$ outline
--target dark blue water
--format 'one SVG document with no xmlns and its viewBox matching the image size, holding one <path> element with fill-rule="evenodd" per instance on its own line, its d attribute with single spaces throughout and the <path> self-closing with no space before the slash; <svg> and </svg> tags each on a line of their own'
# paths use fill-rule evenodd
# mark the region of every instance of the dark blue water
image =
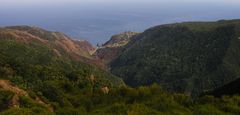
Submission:
<svg viewBox="0 0 240 115">
<path fill-rule="evenodd" d="M 240 18 L 240 4 L 223 4 L 213 3 L 209 4 L 205 3 L 198 4 L 200 3 L 156 3 L 114 4 L 96 4 L 75 4 L 41 5 L 16 5 L 8 6 L 0 5 L 0 26 L 22 25 L 26 25 L 37 26 L 50 30 L 63 32 L 72 37 L 76 39 L 84 39 L 90 41 L 92 44 L 103 43 L 109 39 L 111 35 L 121 32 L 126 31 L 134 31 L 141 32 L 150 27 L 155 26 L 161 24 L 178 22 L 189 21 L 213 21 L 223 19 L 235 19 Z"/>
</svg>

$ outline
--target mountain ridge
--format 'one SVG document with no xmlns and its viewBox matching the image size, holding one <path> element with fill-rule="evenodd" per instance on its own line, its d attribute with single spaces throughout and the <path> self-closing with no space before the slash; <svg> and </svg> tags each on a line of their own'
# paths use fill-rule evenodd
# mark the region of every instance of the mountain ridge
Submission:
<svg viewBox="0 0 240 115">
<path fill-rule="evenodd" d="M 126 32 L 120 33 L 112 36 L 109 40 L 97 49 L 93 55 L 93 57 L 94 57 L 100 60 L 107 65 L 113 60 L 117 57 L 125 50 L 125 46 L 130 42 L 134 40 L 135 38 L 139 33 L 135 32 L 132 32 L 128 31 Z"/>
<path fill-rule="evenodd" d="M 224 84 L 238 77 L 239 75 L 238 56 L 240 48 L 238 42 L 240 22 L 239 20 L 222 21 L 223 20 L 215 22 L 190 22 L 170 24 L 162 25 L 153 27 L 140 34 L 136 40 L 131 44 L 126 46 L 126 50 L 110 64 L 111 72 L 120 77 L 123 78 L 126 84 L 136 87 L 143 85 L 149 85 L 155 82 L 162 84 L 167 89 L 170 91 L 178 91 L 193 94 L 200 94 L 203 90 L 215 88 Z"/>
<path fill-rule="evenodd" d="M 44 45 L 46 45 L 51 48 L 54 52 L 56 56 L 65 57 L 65 58 L 69 58 L 76 61 L 82 61 L 82 62 L 97 66 L 103 69 L 105 68 L 104 64 L 100 63 L 102 62 L 91 57 L 93 51 L 94 53 L 96 49 L 89 42 L 85 41 L 75 40 L 60 32 L 53 32 L 42 29 L 38 27 L 24 26 L 12 26 L 10 27 L 5 27 L 0 29 L 1 40 L 2 39 L 10 39 L 18 41 L 26 44 L 30 44 L 34 42 Z"/>
</svg>

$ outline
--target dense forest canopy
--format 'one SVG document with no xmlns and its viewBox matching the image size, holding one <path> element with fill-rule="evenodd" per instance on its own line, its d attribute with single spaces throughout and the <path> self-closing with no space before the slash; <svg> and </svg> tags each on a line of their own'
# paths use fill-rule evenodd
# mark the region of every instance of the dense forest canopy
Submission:
<svg viewBox="0 0 240 115">
<path fill-rule="evenodd" d="M 135 41 L 129 43 L 126 51 L 121 54 L 118 58 L 112 61 L 111 66 L 111 72 L 120 77 L 129 85 L 135 87 L 143 85 L 149 85 L 156 82 L 162 85 L 164 89 L 171 91 L 183 92 L 192 94 L 193 95 L 199 95 L 204 91 L 213 89 L 234 80 L 240 76 L 240 60 L 239 62 L 240 47 L 239 42 L 240 20 L 224 21 L 212 22 L 193 22 L 170 24 L 158 26 L 148 29 L 137 37 Z"/>
</svg>

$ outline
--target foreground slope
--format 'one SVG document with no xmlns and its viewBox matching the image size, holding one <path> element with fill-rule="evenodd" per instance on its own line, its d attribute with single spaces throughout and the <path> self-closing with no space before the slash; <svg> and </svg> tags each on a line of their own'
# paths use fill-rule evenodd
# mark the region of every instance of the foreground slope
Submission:
<svg viewBox="0 0 240 115">
<path fill-rule="evenodd" d="M 44 115 L 106 115 L 236 115 L 240 113 L 240 105 L 239 107 L 240 100 L 240 96 L 231 96 L 233 97 L 226 96 L 219 98 L 215 98 L 212 96 L 206 96 L 199 98 L 191 99 L 189 96 L 182 94 L 169 93 L 162 90 L 159 86 L 155 84 L 148 87 L 132 88 L 124 87 L 113 89 L 107 94 L 95 91 L 91 94 L 91 90 L 86 90 L 85 93 L 81 91 L 77 96 L 76 92 L 70 95 L 69 92 L 73 92 L 71 91 L 59 93 L 62 89 L 52 89 L 52 87 L 48 87 L 51 92 L 47 92 L 53 96 L 58 97 L 57 100 L 61 100 L 61 103 L 55 102 L 48 102 L 49 98 L 45 98 L 37 93 L 37 95 L 29 91 L 27 92 L 17 87 L 12 85 L 7 82 L 8 86 L 18 90 L 16 91 L 5 88 L 0 88 L 0 115 L 17 115 L 21 114 L 26 115 L 33 115 L 37 114 Z M 17 92 L 23 92 L 24 95 L 21 95 Z M 0 85 L 2 85 L 2 80 L 0 80 Z M 69 96 L 66 98 L 62 97 Z M 70 102 L 69 104 L 68 99 Z"/>
<path fill-rule="evenodd" d="M 90 47 L 88 43 L 84 48 L 85 40 L 83 44 L 81 41 L 75 41 L 65 35 L 61 33 L 48 31 L 38 28 L 34 27 L 22 26 L 18 26 L 14 27 L 0 28 L 0 60 L 2 76 L 4 77 L 25 74 L 27 74 L 23 72 L 31 72 L 31 69 L 37 69 L 34 67 L 38 67 L 40 73 L 42 69 L 51 70 L 50 72 L 56 72 L 56 75 L 52 75 L 50 76 L 58 77 L 57 73 L 62 74 L 72 74 L 70 73 L 79 69 L 87 74 L 94 74 L 94 72 L 103 74 L 100 76 L 104 79 L 105 75 L 110 79 L 114 79 L 121 81 L 121 80 L 108 73 L 101 70 L 94 66 L 89 65 L 86 60 L 91 60 L 90 56 L 90 50 L 95 50 L 92 48 L 88 48 Z M 41 73 L 42 76 L 52 74 L 50 73 Z M 32 72 L 37 76 L 38 72 Z M 85 63 L 81 62 L 85 60 Z"/>
<path fill-rule="evenodd" d="M 116 75 L 122 77 L 127 84 L 133 86 L 149 85 L 155 82 L 161 84 L 165 88 L 171 91 L 184 92 L 196 95 L 200 93 L 204 90 L 212 89 L 220 86 L 240 76 L 240 60 L 239 62 L 240 54 L 240 21 L 236 20 L 226 21 L 222 20 L 217 22 L 194 22 L 170 24 L 154 27 L 147 30 L 138 36 L 137 40 L 133 43 L 115 60 L 111 64 L 111 71 Z"/>
<path fill-rule="evenodd" d="M 54 37 L 56 33 L 48 33 L 51 35 L 45 35 L 40 37 L 40 35 L 45 34 L 44 30 L 37 30 L 37 36 L 34 30 L 33 33 L 20 30 L 6 28 L 2 28 L 0 31 L 0 80 L 8 80 L 19 87 L 24 90 L 30 95 L 35 97 L 36 96 L 48 105 L 53 106 L 53 111 L 58 111 L 62 108 L 71 106 L 73 109 L 77 106 L 74 105 L 75 101 L 72 99 L 80 95 L 89 95 L 97 91 L 101 91 L 101 89 L 110 90 L 124 85 L 121 79 L 117 77 L 94 66 L 82 62 L 83 57 L 85 57 L 89 54 L 86 52 L 81 52 L 81 49 L 75 44 L 72 46 L 67 46 L 73 44 L 73 40 L 69 38 L 65 38 L 66 36 L 60 34 L 59 37 Z M 20 108 L 25 108 L 32 107 L 36 109 L 40 109 L 38 105 L 32 104 L 33 105 L 20 106 Z M 9 105 L 5 109 L 12 108 Z M 72 58 L 73 55 L 77 57 Z M 2 112 L 4 109 L 1 109 Z M 31 104 L 32 101 L 29 102 Z"/>
</svg>

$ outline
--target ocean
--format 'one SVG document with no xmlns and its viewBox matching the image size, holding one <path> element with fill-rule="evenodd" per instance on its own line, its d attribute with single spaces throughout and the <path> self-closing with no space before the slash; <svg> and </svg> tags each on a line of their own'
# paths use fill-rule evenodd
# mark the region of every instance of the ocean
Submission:
<svg viewBox="0 0 240 115">
<path fill-rule="evenodd" d="M 52 5 L 54 4 L 38 5 L 26 5 L 0 6 L 0 27 L 8 26 L 23 25 L 37 26 L 49 30 L 62 32 L 70 36 L 75 39 L 87 40 L 94 45 L 103 43 L 110 39 L 112 35 L 126 31 L 142 32 L 147 29 L 153 26 L 170 23 L 192 21 L 214 21 L 224 19 L 236 19 L 240 18 L 240 5 L 236 4 L 214 4 L 180 3 L 182 4 L 176 3 L 151 3 L 112 4 L 74 4 L 68 3 L 70 4 Z"/>
</svg>

